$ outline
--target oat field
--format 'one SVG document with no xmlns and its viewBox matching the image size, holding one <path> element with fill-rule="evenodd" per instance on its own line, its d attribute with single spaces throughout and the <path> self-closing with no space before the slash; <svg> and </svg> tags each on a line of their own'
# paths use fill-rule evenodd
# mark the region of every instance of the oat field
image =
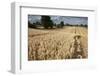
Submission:
<svg viewBox="0 0 100 76">
<path fill-rule="evenodd" d="M 63 27 L 65 28 L 57 29 L 40 29 L 28 28 L 28 59 L 29 61 L 36 60 L 50 60 L 65 59 L 78 59 L 82 58 L 80 59 L 88 58 L 88 32 L 87 28 L 83 27 L 78 27 L 72 26 L 74 27 L 68 26 Z"/>
</svg>

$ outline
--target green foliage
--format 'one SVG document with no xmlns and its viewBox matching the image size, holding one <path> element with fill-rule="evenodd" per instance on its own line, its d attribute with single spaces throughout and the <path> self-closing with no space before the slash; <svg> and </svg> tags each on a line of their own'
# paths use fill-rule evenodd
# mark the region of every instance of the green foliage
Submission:
<svg viewBox="0 0 100 76">
<path fill-rule="evenodd" d="M 41 16 L 41 23 L 44 28 L 48 29 L 49 27 L 52 28 L 53 28 L 53 21 L 52 21 L 50 16 Z"/>
<path fill-rule="evenodd" d="M 28 21 L 28 27 L 31 28 L 37 28 L 34 22 L 33 24 Z"/>
<path fill-rule="evenodd" d="M 62 29 L 64 25 L 64 22 L 62 21 L 60 23 Z"/>
</svg>

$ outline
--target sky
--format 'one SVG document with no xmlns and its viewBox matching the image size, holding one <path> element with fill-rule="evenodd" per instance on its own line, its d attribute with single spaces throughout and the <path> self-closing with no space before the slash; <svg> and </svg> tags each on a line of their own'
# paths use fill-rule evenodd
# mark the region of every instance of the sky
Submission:
<svg viewBox="0 0 100 76">
<path fill-rule="evenodd" d="M 64 21 L 64 24 L 68 24 L 66 23 L 71 24 L 85 24 L 83 25 L 87 24 L 88 26 L 88 17 L 84 17 L 72 16 L 50 16 L 52 21 L 57 24 L 58 24 L 62 21 Z M 32 23 L 39 21 L 40 23 L 41 19 L 41 16 L 39 15 L 28 15 L 28 21 L 30 21 Z"/>
</svg>

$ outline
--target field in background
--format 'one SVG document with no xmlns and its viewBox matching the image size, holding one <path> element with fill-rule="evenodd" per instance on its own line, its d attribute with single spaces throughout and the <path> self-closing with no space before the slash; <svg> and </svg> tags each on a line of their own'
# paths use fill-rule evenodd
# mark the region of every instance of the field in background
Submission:
<svg viewBox="0 0 100 76">
<path fill-rule="evenodd" d="M 88 51 L 87 53 L 88 47 L 88 36 L 87 38 L 88 34 L 88 31 L 86 27 L 75 27 L 65 26 L 64 28 L 56 29 L 38 29 L 28 28 L 28 60 L 47 60 L 62 59 L 70 59 L 75 58 L 73 59 L 82 58 L 87 58 L 88 56 Z"/>
</svg>

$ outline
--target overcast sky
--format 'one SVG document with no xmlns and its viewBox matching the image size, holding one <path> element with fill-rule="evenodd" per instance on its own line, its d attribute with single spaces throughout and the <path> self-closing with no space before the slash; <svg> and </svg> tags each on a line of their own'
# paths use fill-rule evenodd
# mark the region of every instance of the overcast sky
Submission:
<svg viewBox="0 0 100 76">
<path fill-rule="evenodd" d="M 79 17 L 75 16 L 77 17 L 73 16 L 49 16 L 51 17 L 51 21 L 52 19 L 54 23 L 58 24 L 62 21 L 64 21 L 64 24 L 68 23 L 69 24 L 88 24 L 88 17 Z M 42 16 L 36 15 L 28 15 L 28 22 L 29 20 L 32 24 L 33 23 L 37 21 L 39 21 L 40 23 L 41 17 Z"/>
</svg>

